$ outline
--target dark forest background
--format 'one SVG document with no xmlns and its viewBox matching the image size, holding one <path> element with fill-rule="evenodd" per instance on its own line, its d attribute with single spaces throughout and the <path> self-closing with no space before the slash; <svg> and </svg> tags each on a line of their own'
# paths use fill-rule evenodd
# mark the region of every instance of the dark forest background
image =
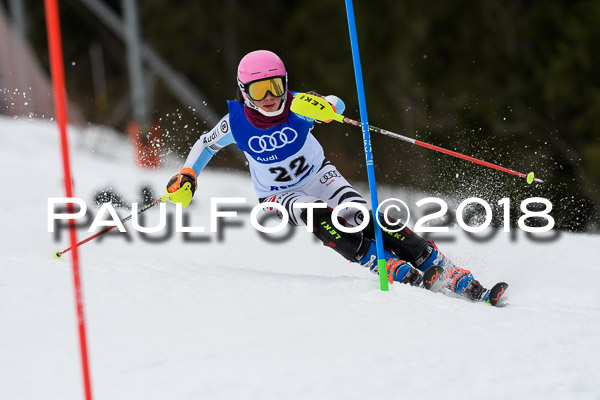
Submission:
<svg viewBox="0 0 600 400">
<path fill-rule="evenodd" d="M 600 1 L 453 0 L 445 2 L 426 0 L 354 0 L 370 124 L 526 173 L 532 171 L 547 183 L 528 185 L 523 179 L 379 135 L 372 135 L 377 181 L 384 184 L 415 188 L 433 196 L 458 198 L 481 197 L 493 205 L 503 197 L 510 197 L 516 209 L 523 198 L 541 196 L 552 200 L 558 228 L 575 231 L 598 231 L 600 216 Z M 203 93 L 220 116 L 227 113 L 226 100 L 236 97 L 235 73 L 239 59 L 249 51 L 263 48 L 277 52 L 287 65 L 291 90 L 339 95 L 347 104 L 346 116 L 359 119 L 358 106 L 344 1 L 335 0 L 274 1 L 138 0 L 142 38 Z M 129 87 L 124 44 L 77 0 L 60 1 L 68 93 L 92 123 L 106 123 L 107 113 L 126 95 Z M 160 120 L 169 147 L 184 156 L 200 134 L 211 127 L 187 107 L 177 102 L 158 79 L 151 87 L 153 118 Z M 353 182 L 366 182 L 361 131 L 354 127 L 333 123 L 316 126 L 315 133 L 332 161 Z M 45 67 L 48 63 L 43 4 L 36 0 L 27 0 L 28 36 Z M 99 109 L 91 86 L 90 45 L 102 45 L 107 82 L 107 110 Z M 243 162 L 228 147 L 210 164 L 224 168 L 244 168 Z M 121 16 L 120 0 L 111 0 L 104 2 Z M 115 127 L 124 130 L 126 118 Z"/>
</svg>

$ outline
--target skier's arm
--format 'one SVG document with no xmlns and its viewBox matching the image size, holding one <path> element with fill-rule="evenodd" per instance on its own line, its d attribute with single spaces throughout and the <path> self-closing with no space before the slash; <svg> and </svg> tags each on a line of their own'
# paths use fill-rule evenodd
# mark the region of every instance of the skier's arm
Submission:
<svg viewBox="0 0 600 400">
<path fill-rule="evenodd" d="M 220 120 L 218 124 L 209 131 L 200 136 L 190 151 L 183 168 L 192 168 L 198 176 L 210 160 L 219 150 L 226 146 L 235 142 L 230 128 L 229 115 L 227 115 Z"/>
<path fill-rule="evenodd" d="M 167 191 L 168 199 L 175 203 L 182 203 L 183 207 L 187 207 L 191 201 L 196 188 L 196 178 L 208 163 L 213 156 L 222 148 L 230 144 L 235 142 L 230 129 L 229 115 L 225 115 L 214 128 L 200 136 L 192 148 L 181 171 L 170 179 L 167 185 Z"/>
</svg>

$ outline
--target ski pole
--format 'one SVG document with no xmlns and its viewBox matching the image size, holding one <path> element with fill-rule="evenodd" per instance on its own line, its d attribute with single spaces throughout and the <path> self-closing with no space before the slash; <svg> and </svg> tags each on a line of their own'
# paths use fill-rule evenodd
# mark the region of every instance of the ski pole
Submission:
<svg viewBox="0 0 600 400">
<path fill-rule="evenodd" d="M 350 119 L 342 115 L 336 113 L 330 104 L 324 99 L 320 97 L 308 94 L 300 94 L 293 99 L 291 106 L 291 111 L 320 121 L 324 121 L 335 120 L 342 123 L 351 124 L 358 127 L 362 126 L 360 121 Z M 525 174 L 488 162 L 453 151 L 449 150 L 430 144 L 370 125 L 369 129 L 375 132 L 398 139 L 405 141 L 409 143 L 447 154 L 459 158 L 511 174 L 524 178 L 526 178 L 528 185 L 533 182 L 544 183 L 544 181 L 535 177 L 533 172 Z"/>
<path fill-rule="evenodd" d="M 116 227 L 116 225 L 112 225 L 100 231 L 77 243 L 73 246 L 67 248 L 61 251 L 57 251 L 54 255 L 54 259 L 59 259 L 62 255 L 71 250 L 75 247 L 78 247 L 85 243 L 90 241 L 108 232 Z M 166 195 L 145 206 L 138 211 L 137 216 L 154 206 L 169 198 Z M 122 220 L 123 223 L 129 220 L 134 216 L 132 214 Z"/>
</svg>

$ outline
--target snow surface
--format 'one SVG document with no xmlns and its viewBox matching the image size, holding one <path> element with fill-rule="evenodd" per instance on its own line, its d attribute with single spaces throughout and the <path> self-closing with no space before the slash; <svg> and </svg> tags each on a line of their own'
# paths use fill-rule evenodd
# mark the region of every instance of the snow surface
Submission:
<svg viewBox="0 0 600 400">
<path fill-rule="evenodd" d="M 186 242 L 180 233 L 154 244 L 146 241 L 126 223 L 128 234 L 109 234 L 80 247 L 87 334 L 94 399 L 437 399 L 474 398 L 497 399 L 600 399 L 600 305 L 598 299 L 599 236 L 564 234 L 551 243 L 535 243 L 518 231 L 514 240 L 502 231 L 486 243 L 476 243 L 457 230 L 452 231 L 453 242 L 437 244 L 451 259 L 470 269 L 487 286 L 501 279 L 510 283 L 505 307 L 493 308 L 394 283 L 388 293 L 378 290 L 378 277 L 342 259 L 298 228 L 290 240 L 275 245 L 262 239 L 250 225 L 247 212 L 238 217 L 239 226 L 227 227 L 222 242 L 212 233 L 190 235 L 204 241 Z M 0 118 L 0 174 L 3 184 L 0 241 L 0 399 L 83 399 L 83 395 L 70 257 L 53 261 L 52 252 L 69 246 L 65 231 L 57 242 L 47 230 L 48 197 L 64 197 L 58 131 L 54 123 Z M 159 194 L 177 165 L 153 171 L 136 168 L 127 142 L 97 128 L 82 131 L 70 130 L 71 157 L 76 195 L 85 200 L 92 213 L 98 211 L 90 202 L 97 189 L 111 187 L 129 201 L 137 201 L 141 184 L 148 184 Z M 250 180 L 246 173 L 228 173 L 208 168 L 200 177 L 200 189 L 189 209 L 192 226 L 208 226 L 209 197 L 246 197 L 248 208 L 256 204 Z M 157 221 L 158 211 L 148 210 L 147 225 Z M 83 227 L 78 233 L 79 241 L 89 235 Z"/>
</svg>

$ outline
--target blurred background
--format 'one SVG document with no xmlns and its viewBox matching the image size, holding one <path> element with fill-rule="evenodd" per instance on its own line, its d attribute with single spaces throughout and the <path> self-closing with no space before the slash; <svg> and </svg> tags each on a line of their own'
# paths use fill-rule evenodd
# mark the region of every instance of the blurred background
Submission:
<svg viewBox="0 0 600 400">
<path fill-rule="evenodd" d="M 523 179 L 373 133 L 372 137 L 378 182 L 396 188 L 399 198 L 404 190 L 415 190 L 447 199 L 483 198 L 493 206 L 503 197 L 510 197 L 516 210 L 522 198 L 545 197 L 551 200 L 558 230 L 596 232 L 600 231 L 600 5 L 595 1 L 455 0 L 451 2 L 398 0 L 354 1 L 370 124 L 525 173 L 532 171 L 547 183 L 527 185 Z M 141 167 L 161 168 L 163 158 L 175 155 L 183 160 L 194 142 L 228 112 L 226 100 L 236 98 L 236 69 L 240 58 L 251 50 L 268 49 L 279 54 L 287 66 L 290 89 L 338 95 L 346 102 L 346 116 L 359 120 L 358 106 L 344 1 L 340 0 L 306 0 L 300 1 L 182 0 L 175 2 L 155 0 L 64 0 L 59 3 L 70 119 L 73 124 L 109 126 L 128 136 L 134 148 L 151 148 L 139 160 Z M 53 114 L 43 1 L 35 0 L 0 0 L 0 115 L 50 118 Z M 318 125 L 313 131 L 338 169 L 352 182 L 366 182 L 361 131 L 355 127 L 333 123 Z M 245 161 L 231 145 L 214 158 L 208 168 L 245 170 Z"/>
</svg>

